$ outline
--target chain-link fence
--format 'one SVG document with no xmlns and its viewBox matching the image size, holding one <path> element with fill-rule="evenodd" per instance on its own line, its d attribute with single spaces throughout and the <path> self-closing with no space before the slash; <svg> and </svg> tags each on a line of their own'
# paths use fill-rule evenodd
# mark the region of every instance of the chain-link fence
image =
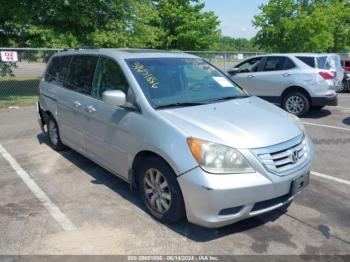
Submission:
<svg viewBox="0 0 350 262">
<path fill-rule="evenodd" d="M 17 62 L 12 63 L 0 61 L 0 106 L 20 105 L 31 104 L 35 101 L 38 94 L 38 87 L 40 79 L 45 69 L 47 62 L 51 56 L 59 51 L 58 49 L 39 49 L 24 48 L 18 49 L 0 48 L 2 55 L 11 51 L 17 52 L 18 60 Z"/>
<path fill-rule="evenodd" d="M 33 104 L 37 98 L 39 81 L 45 69 L 47 62 L 52 55 L 60 51 L 60 49 L 25 48 L 0 48 L 0 52 L 11 51 L 16 51 L 18 56 L 18 62 L 14 63 L 0 62 L 0 107 L 4 106 L 15 105 Z M 249 57 L 258 55 L 264 53 L 250 52 L 240 52 L 190 51 L 185 52 L 196 55 L 205 59 L 223 71 L 226 71 L 241 61 Z M 340 57 L 349 57 L 349 53 L 342 53 Z"/>
<path fill-rule="evenodd" d="M 0 107 L 4 106 L 32 104 L 36 101 L 38 93 L 38 87 L 40 79 L 45 69 L 47 62 L 52 55 L 60 51 L 60 49 L 27 48 L 26 48 L 0 48 L 0 52 L 6 52 L 13 51 L 17 52 L 18 57 L 18 61 L 14 63 L 2 62 L 0 60 Z M 203 52 L 189 51 L 186 53 L 190 53 L 202 57 L 224 71 L 225 71 L 240 61 L 250 56 L 256 55 L 259 53 L 251 52 L 247 53 L 233 52 Z"/>
<path fill-rule="evenodd" d="M 220 51 L 222 52 L 214 51 L 186 51 L 186 53 L 189 53 L 203 58 L 220 69 L 225 72 L 241 61 L 252 56 L 255 56 L 264 53 L 254 52 L 230 52 Z"/>
</svg>

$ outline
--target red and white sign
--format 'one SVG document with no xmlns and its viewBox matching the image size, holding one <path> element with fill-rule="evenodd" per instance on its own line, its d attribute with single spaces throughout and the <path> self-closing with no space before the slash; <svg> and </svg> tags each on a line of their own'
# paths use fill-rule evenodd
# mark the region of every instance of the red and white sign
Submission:
<svg viewBox="0 0 350 262">
<path fill-rule="evenodd" d="M 6 62 L 14 63 L 18 61 L 18 56 L 16 51 L 2 51 L 0 52 L 1 54 L 1 61 Z"/>
</svg>

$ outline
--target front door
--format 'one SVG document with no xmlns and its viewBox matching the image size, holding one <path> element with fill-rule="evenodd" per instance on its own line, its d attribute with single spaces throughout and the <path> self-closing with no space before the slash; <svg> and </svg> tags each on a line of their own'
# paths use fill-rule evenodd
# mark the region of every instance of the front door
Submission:
<svg viewBox="0 0 350 262">
<path fill-rule="evenodd" d="M 116 107 L 105 104 L 102 100 L 102 95 L 104 91 L 111 90 L 122 90 L 127 96 L 127 100 L 131 90 L 128 83 L 121 69 L 116 61 L 112 59 L 104 57 L 100 57 L 96 71 L 92 92 L 92 96 L 86 98 L 86 105 L 84 125 L 85 127 L 85 139 L 87 152 L 89 156 L 105 167 L 128 180 L 127 166 L 129 162 L 127 149 L 130 147 L 134 140 L 129 130 L 130 119 L 137 113 L 131 112 L 127 109 L 120 107 Z"/>
<path fill-rule="evenodd" d="M 238 71 L 232 78 L 236 83 L 245 89 L 251 94 L 254 95 L 258 95 L 259 91 L 259 81 L 258 79 L 261 73 L 260 71 L 264 57 L 256 57 L 247 60 L 243 62 L 235 67 L 239 70 Z"/>
</svg>

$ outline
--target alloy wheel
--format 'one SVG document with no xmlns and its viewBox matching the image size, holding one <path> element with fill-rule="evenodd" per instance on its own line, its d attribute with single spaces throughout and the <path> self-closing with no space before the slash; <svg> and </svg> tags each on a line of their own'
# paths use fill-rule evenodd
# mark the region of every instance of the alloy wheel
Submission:
<svg viewBox="0 0 350 262">
<path fill-rule="evenodd" d="M 302 112 L 304 110 L 305 104 L 304 100 L 299 96 L 290 96 L 286 101 L 286 107 L 287 111 L 294 114 L 298 114 Z"/>
<path fill-rule="evenodd" d="M 151 208 L 155 211 L 162 214 L 166 213 L 170 209 L 171 201 L 171 194 L 169 186 L 167 181 L 165 177 L 159 170 L 151 168 L 146 171 L 144 177 L 144 181 L 143 185 L 146 199 Z"/>
</svg>

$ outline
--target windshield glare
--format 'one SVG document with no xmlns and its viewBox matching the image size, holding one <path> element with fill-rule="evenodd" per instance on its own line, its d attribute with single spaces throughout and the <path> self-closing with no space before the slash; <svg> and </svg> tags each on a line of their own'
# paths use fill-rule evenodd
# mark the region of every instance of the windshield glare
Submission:
<svg viewBox="0 0 350 262">
<path fill-rule="evenodd" d="M 208 102 L 218 100 L 229 97 L 244 97 L 248 95 L 233 83 L 230 79 L 202 59 L 192 58 L 146 58 L 142 59 L 127 59 L 126 61 L 148 100 L 154 108 L 168 105 L 179 104 Z"/>
</svg>

